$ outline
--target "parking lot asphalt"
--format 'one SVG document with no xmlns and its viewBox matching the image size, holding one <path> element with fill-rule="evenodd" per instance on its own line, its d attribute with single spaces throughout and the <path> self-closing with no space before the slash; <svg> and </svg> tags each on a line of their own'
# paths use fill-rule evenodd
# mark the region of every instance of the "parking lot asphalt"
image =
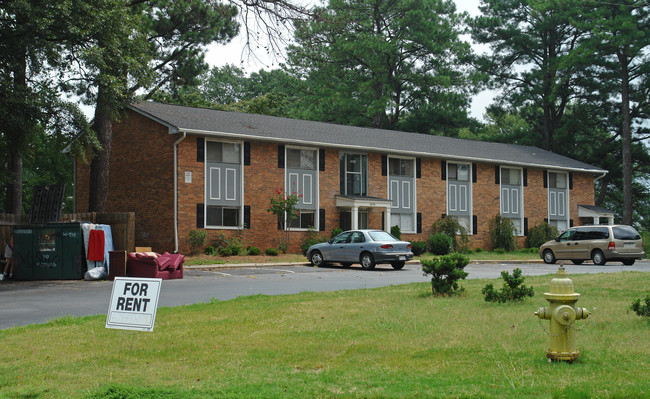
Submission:
<svg viewBox="0 0 650 399">
<path fill-rule="evenodd" d="M 186 267 L 182 280 L 163 280 L 158 306 L 166 307 L 187 305 L 214 300 L 226 300 L 249 295 L 277 295 L 293 293 L 372 288 L 391 285 L 431 281 L 422 272 L 420 263 L 410 262 L 401 270 L 395 270 L 389 265 L 379 265 L 372 271 L 363 270 L 356 265 L 348 269 L 336 266 L 315 268 L 299 264 L 278 264 Z M 111 281 L 58 280 L 38 281 L 19 281 L 12 280 L 0 282 L 0 329 L 45 322 L 61 317 L 106 314 L 113 284 Z M 556 272 L 559 265 L 549 265 L 538 262 L 525 263 L 510 262 L 471 263 L 464 268 L 469 274 L 468 279 L 499 278 L 502 270 L 511 271 L 519 267 L 525 276 L 550 275 Z M 646 272 L 650 282 L 650 261 L 641 261 L 632 266 L 625 266 L 618 262 L 612 262 L 603 267 L 587 263 L 580 265 L 566 264 L 565 268 L 569 274 L 633 271 Z"/>
</svg>

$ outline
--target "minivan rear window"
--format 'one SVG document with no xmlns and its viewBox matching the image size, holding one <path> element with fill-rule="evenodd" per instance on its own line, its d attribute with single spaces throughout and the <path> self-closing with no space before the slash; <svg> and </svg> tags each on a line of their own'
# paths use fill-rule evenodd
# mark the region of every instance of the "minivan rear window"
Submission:
<svg viewBox="0 0 650 399">
<path fill-rule="evenodd" d="M 627 226 L 621 226 L 619 227 L 613 227 L 614 238 L 620 240 L 637 240 L 641 238 L 639 234 L 633 227 Z"/>
</svg>

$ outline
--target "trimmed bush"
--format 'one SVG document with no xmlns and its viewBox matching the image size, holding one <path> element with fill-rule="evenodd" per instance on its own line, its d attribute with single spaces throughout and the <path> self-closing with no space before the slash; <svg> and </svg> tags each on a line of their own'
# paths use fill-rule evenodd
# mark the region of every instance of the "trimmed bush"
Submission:
<svg viewBox="0 0 650 399">
<path fill-rule="evenodd" d="M 261 250 L 258 247 L 250 246 L 246 248 L 246 254 L 254 256 L 259 255 L 261 254 Z"/>
<path fill-rule="evenodd" d="M 547 241 L 552 240 L 558 236 L 559 232 L 556 227 L 545 222 L 536 225 L 528 230 L 528 235 L 525 240 L 525 244 L 526 248 L 538 248 Z"/>
<path fill-rule="evenodd" d="M 414 255 L 418 256 L 426 252 L 427 248 L 427 242 L 425 241 L 412 241 L 411 243 L 412 247 L 411 249 Z"/>
<path fill-rule="evenodd" d="M 490 243 L 492 250 L 495 250 L 500 247 L 506 251 L 511 251 L 515 249 L 515 240 L 514 235 L 516 231 L 514 224 L 509 218 L 497 214 L 490 222 L 489 232 L 490 236 Z"/>
<path fill-rule="evenodd" d="M 268 248 L 265 250 L 265 254 L 271 256 L 278 256 L 279 252 L 278 249 L 274 248 L 270 247 L 272 248 Z"/>
<path fill-rule="evenodd" d="M 455 251 L 460 252 L 468 246 L 469 240 L 468 232 L 455 218 L 448 216 L 438 219 L 432 226 L 432 234 L 443 232 L 452 238 L 452 249 Z"/>
<path fill-rule="evenodd" d="M 444 296 L 453 294 L 459 289 L 458 280 L 465 279 L 469 274 L 462 269 L 469 263 L 469 258 L 459 253 L 451 253 L 453 254 L 444 255 L 437 258 L 422 260 L 422 269 L 425 274 L 432 274 L 432 291 L 435 296 Z"/>
<path fill-rule="evenodd" d="M 481 291 L 486 302 L 497 302 L 501 303 L 518 301 L 522 301 L 526 297 L 534 297 L 534 291 L 532 287 L 527 287 L 523 285 L 524 277 L 522 276 L 522 272 L 519 268 L 515 268 L 511 276 L 507 271 L 502 271 L 501 275 L 504 281 L 503 288 L 499 291 L 495 290 L 493 284 L 488 284 Z"/>
<path fill-rule="evenodd" d="M 395 225 L 391 227 L 391 232 L 390 230 L 391 235 L 398 239 L 399 240 L 401 240 L 401 230 L 399 226 L 400 225 Z"/>
<path fill-rule="evenodd" d="M 342 233 L 344 231 L 340 228 L 334 228 L 331 233 L 330 238 L 333 238 L 338 235 Z"/>
<path fill-rule="evenodd" d="M 428 242 L 429 252 L 436 255 L 445 255 L 450 253 L 452 249 L 453 244 L 453 240 L 450 236 L 443 232 L 439 232 L 431 235 Z"/>
</svg>

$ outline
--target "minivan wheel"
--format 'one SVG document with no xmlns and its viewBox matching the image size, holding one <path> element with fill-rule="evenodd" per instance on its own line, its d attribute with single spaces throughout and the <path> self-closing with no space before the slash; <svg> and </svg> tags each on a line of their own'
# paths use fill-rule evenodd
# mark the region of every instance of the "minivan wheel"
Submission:
<svg viewBox="0 0 650 399">
<path fill-rule="evenodd" d="M 572 263 L 576 265 L 580 265 L 585 261 L 581 259 L 582 260 L 572 260 Z"/>
<path fill-rule="evenodd" d="M 593 251 L 592 256 L 592 260 L 595 265 L 605 265 L 606 263 L 606 259 L 602 251 L 597 249 Z"/>
<path fill-rule="evenodd" d="M 629 266 L 633 265 L 635 263 L 635 259 L 624 259 L 622 262 L 624 265 Z"/>
<path fill-rule="evenodd" d="M 546 249 L 543 253 L 543 259 L 546 264 L 554 264 L 556 261 L 556 259 L 553 253 L 550 249 Z"/>
</svg>

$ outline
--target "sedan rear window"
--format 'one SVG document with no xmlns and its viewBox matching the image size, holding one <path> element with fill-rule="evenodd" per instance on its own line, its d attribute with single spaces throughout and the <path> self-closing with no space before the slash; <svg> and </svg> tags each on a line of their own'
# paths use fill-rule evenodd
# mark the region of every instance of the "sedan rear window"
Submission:
<svg viewBox="0 0 650 399">
<path fill-rule="evenodd" d="M 623 240 L 637 240 L 641 238 L 638 232 L 634 228 L 627 226 L 623 226 L 619 227 L 612 227 L 615 240 L 616 239 Z"/>
<path fill-rule="evenodd" d="M 373 231 L 368 233 L 373 240 L 376 241 L 397 241 L 397 239 L 390 234 L 384 231 Z"/>
</svg>

